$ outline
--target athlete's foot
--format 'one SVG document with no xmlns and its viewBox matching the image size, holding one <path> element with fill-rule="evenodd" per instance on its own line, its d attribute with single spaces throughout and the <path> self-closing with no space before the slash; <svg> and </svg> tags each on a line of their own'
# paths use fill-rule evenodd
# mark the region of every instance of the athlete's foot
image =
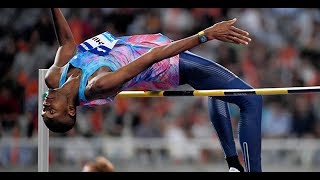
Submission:
<svg viewBox="0 0 320 180">
<path fill-rule="evenodd" d="M 234 156 L 232 156 L 226 157 L 226 160 L 228 164 L 229 170 L 229 172 L 244 172 L 244 169 L 239 160 L 238 156 L 236 155 Z"/>
<path fill-rule="evenodd" d="M 237 168 L 231 167 L 229 168 L 229 172 L 240 172 Z"/>
</svg>

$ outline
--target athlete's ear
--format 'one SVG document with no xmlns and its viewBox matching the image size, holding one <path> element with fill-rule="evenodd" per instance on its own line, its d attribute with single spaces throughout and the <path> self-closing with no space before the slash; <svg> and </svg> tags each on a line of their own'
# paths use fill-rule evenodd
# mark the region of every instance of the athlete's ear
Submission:
<svg viewBox="0 0 320 180">
<path fill-rule="evenodd" d="M 76 110 L 75 106 L 71 105 L 69 105 L 68 108 L 68 114 L 71 116 L 75 116 L 76 112 Z"/>
</svg>

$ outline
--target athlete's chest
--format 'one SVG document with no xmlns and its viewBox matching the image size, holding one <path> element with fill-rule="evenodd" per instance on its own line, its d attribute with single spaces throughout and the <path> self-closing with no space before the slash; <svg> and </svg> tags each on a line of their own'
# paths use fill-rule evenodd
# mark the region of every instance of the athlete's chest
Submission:
<svg viewBox="0 0 320 180">
<path fill-rule="evenodd" d="M 90 76 L 89 75 L 88 82 L 89 82 L 94 78 L 98 78 L 96 77 L 101 76 L 101 74 L 105 74 L 106 73 L 111 72 L 110 68 L 107 67 L 107 66 L 103 66 L 99 68 Z M 66 76 L 68 79 L 71 75 L 75 76 L 73 75 L 81 75 L 83 73 L 81 69 L 73 66 L 71 65 L 70 65 Z"/>
</svg>

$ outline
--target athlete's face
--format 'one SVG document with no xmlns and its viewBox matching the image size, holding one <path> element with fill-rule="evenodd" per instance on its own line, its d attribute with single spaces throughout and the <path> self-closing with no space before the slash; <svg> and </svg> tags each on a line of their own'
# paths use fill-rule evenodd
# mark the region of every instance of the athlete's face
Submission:
<svg viewBox="0 0 320 180">
<path fill-rule="evenodd" d="M 45 117 L 51 119 L 59 119 L 59 117 L 63 117 L 68 114 L 68 108 L 67 110 L 68 104 L 67 97 L 58 91 L 54 89 L 50 89 L 48 92 L 48 93 L 43 102 L 42 118 L 43 117 Z"/>
</svg>

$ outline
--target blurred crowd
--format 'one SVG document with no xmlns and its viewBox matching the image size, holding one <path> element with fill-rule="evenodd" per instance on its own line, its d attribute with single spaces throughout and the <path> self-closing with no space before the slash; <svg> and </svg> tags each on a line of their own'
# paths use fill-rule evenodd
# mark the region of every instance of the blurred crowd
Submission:
<svg viewBox="0 0 320 180">
<path fill-rule="evenodd" d="M 117 36 L 137 34 L 156 33 L 160 32 L 175 40 L 189 36 L 219 21 L 237 18 L 236 25 L 249 31 L 253 40 L 249 47 L 245 47 L 213 41 L 190 50 L 223 65 L 245 80 L 255 88 L 274 87 L 313 86 L 320 85 L 320 9 L 314 8 L 163 8 L 156 9 L 142 8 L 61 8 L 67 19 L 77 43 L 104 31 L 108 31 Z M 33 137 L 37 135 L 38 108 L 38 69 L 47 69 L 52 63 L 58 46 L 48 8 L 0 8 L 0 137 Z M 216 138 L 215 134 L 208 116 L 206 97 L 168 97 L 164 98 L 116 98 L 115 103 L 92 108 L 88 107 L 78 107 L 77 126 L 67 134 L 50 134 L 51 136 L 66 137 L 78 136 L 95 137 L 119 137 L 127 135 L 146 138 L 169 137 L 173 141 L 181 141 L 191 138 Z M 262 123 L 263 138 L 283 138 L 290 137 L 305 138 L 320 138 L 320 112 L 318 108 L 320 101 L 320 95 L 316 93 L 296 94 L 264 96 L 264 103 Z M 230 109 L 235 137 L 237 136 L 237 124 L 239 120 L 239 109 L 230 103 Z M 191 88 L 187 86 L 180 89 L 186 89 Z"/>
</svg>

